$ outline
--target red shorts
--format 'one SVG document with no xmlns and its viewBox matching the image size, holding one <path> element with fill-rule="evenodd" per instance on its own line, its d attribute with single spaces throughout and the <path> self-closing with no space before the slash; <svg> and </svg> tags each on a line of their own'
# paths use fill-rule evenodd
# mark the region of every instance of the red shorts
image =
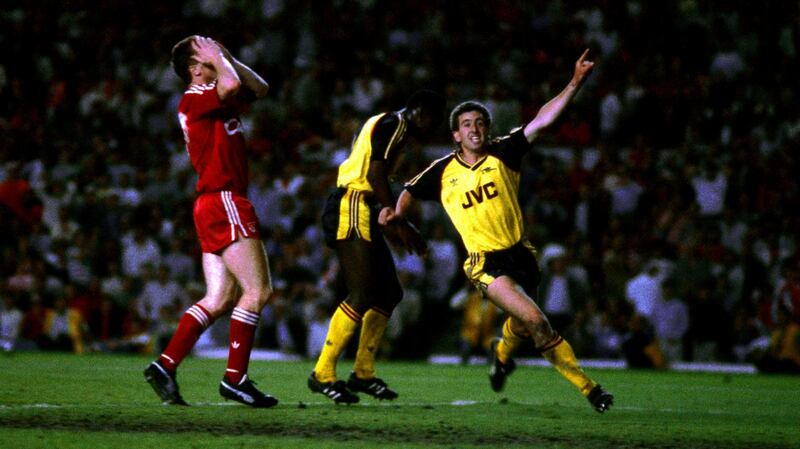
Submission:
<svg viewBox="0 0 800 449">
<path fill-rule="evenodd" d="M 237 240 L 239 235 L 246 238 L 260 239 L 258 220 L 253 207 L 247 198 L 236 193 L 228 191 L 201 194 L 195 201 L 193 214 L 196 231 L 203 252 L 212 253 L 219 251 Z"/>
</svg>

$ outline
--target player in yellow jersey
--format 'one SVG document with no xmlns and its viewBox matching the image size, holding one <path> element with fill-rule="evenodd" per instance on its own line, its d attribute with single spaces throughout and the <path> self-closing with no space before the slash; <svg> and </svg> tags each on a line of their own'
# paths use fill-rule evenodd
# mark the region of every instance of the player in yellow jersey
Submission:
<svg viewBox="0 0 800 449">
<path fill-rule="evenodd" d="M 412 95 L 404 109 L 375 115 L 365 122 L 353 143 L 350 156 L 339 166 L 336 191 L 328 198 L 322 219 L 327 243 L 335 249 L 348 292 L 347 298 L 342 301 L 331 319 L 325 344 L 308 381 L 310 391 L 323 394 L 338 403 L 358 403 L 358 391 L 380 399 L 394 400 L 398 395 L 375 374 L 374 361 L 390 316 L 403 294 L 389 249 L 382 232 L 408 250 L 420 253 L 425 251 L 425 242 L 413 226 L 401 219 L 394 218 L 395 198 L 390 188 L 388 178 L 392 172 L 399 154 L 410 138 L 422 140 L 430 136 L 443 119 L 445 103 L 444 97 L 425 89 Z M 347 382 L 336 379 L 336 362 L 360 324 L 361 328 L 354 368 Z M 378 215 L 391 218 L 392 224 L 378 226 Z"/>
<path fill-rule="evenodd" d="M 562 91 L 542 107 L 532 121 L 500 138 L 490 139 L 491 116 L 488 110 L 479 102 L 469 101 L 456 106 L 450 116 L 450 126 L 457 149 L 451 154 L 436 161 L 409 182 L 399 197 L 395 213 L 379 217 L 381 222 L 389 223 L 403 217 L 416 199 L 440 201 L 462 239 L 470 255 L 464 265 L 465 274 L 495 304 L 509 315 L 503 326 L 502 337 L 492 345 L 492 359 L 489 376 L 492 388 L 497 392 L 503 388 L 506 378 L 516 368 L 511 354 L 525 339 L 531 339 L 537 348 L 559 373 L 576 386 L 598 412 L 607 411 L 613 402 L 613 396 L 585 374 L 578 364 L 572 348 L 552 327 L 534 300 L 540 276 L 535 249 L 523 236 L 523 220 L 518 200 L 521 160 L 540 132 L 554 122 L 568 105 L 593 67 L 593 62 L 587 60 L 587 49 L 576 62 L 572 79 Z"/>
</svg>

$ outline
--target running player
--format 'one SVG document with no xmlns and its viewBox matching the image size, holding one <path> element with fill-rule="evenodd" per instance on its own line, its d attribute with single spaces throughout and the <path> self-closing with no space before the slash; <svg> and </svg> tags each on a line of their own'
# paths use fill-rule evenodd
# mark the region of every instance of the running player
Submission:
<svg viewBox="0 0 800 449">
<path fill-rule="evenodd" d="M 506 378 L 515 369 L 512 353 L 525 340 L 529 338 L 558 372 L 578 388 L 598 412 L 607 411 L 613 402 L 613 396 L 605 391 L 580 368 L 570 345 L 552 329 L 546 317 L 534 301 L 540 275 L 535 249 L 524 237 L 522 216 L 518 200 L 521 160 L 540 132 L 554 122 L 570 102 L 593 67 L 593 62 L 587 61 L 587 49 L 576 62 L 572 79 L 563 90 L 540 109 L 535 118 L 524 127 L 512 130 L 510 134 L 496 139 L 490 140 L 491 115 L 483 105 L 472 100 L 456 106 L 450 116 L 450 126 L 457 149 L 452 153 L 436 161 L 409 182 L 399 197 L 395 214 L 386 221 L 401 219 L 416 199 L 441 201 L 470 254 L 463 267 L 466 275 L 495 304 L 510 315 L 502 327 L 502 338 L 493 343 L 489 379 L 494 392 L 503 389 Z"/>
<path fill-rule="evenodd" d="M 365 122 L 353 143 L 350 156 L 339 166 L 336 191 L 328 198 L 322 218 L 327 243 L 335 249 L 348 292 L 347 298 L 342 301 L 332 317 L 324 347 L 308 380 L 310 391 L 323 394 L 338 403 L 358 403 L 356 392 L 363 392 L 379 399 L 393 399 L 399 396 L 375 375 L 375 353 L 380 344 L 390 316 L 403 295 L 391 254 L 382 234 L 410 250 L 419 253 L 425 251 L 424 240 L 409 223 L 394 218 L 395 199 L 388 182 L 398 156 L 410 137 L 426 139 L 443 119 L 445 99 L 434 92 L 423 90 L 412 95 L 402 110 L 375 115 Z M 336 362 L 360 324 L 361 328 L 354 369 L 347 382 L 337 380 Z M 378 216 L 392 218 L 392 224 L 385 228 L 378 225 Z"/>
<path fill-rule="evenodd" d="M 202 250 L 202 263 L 207 291 L 205 296 L 185 312 L 173 337 L 160 357 L 145 369 L 144 376 L 165 404 L 188 405 L 181 397 L 176 379 L 176 369 L 189 353 L 199 337 L 215 319 L 231 311 L 229 355 L 226 372 L 219 386 L 219 392 L 223 397 L 257 408 L 274 406 L 279 401 L 257 389 L 247 375 L 248 364 L 260 313 L 270 297 L 272 289 L 267 255 L 260 239 L 258 222 L 252 206 L 245 196 L 248 181 L 245 139 L 239 113 L 246 103 L 266 95 L 269 87 L 262 77 L 230 55 L 226 49 L 211 38 L 191 35 L 177 43 L 172 50 L 172 64 L 176 73 L 189 85 L 178 106 L 178 117 L 191 161 L 198 174 L 197 197 L 194 206 L 194 222 Z"/>
</svg>

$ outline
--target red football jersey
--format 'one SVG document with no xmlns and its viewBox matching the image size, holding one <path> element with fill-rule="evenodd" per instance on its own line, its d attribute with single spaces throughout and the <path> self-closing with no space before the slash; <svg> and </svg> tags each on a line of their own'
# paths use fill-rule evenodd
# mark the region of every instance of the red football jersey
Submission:
<svg viewBox="0 0 800 449">
<path fill-rule="evenodd" d="M 216 89 L 216 81 L 203 85 L 193 84 L 185 91 L 178 108 L 178 118 L 183 131 L 188 153 L 199 178 L 196 187 L 198 193 L 229 191 L 245 194 L 247 190 L 248 178 L 245 142 L 242 125 L 236 108 L 221 102 Z"/>
</svg>

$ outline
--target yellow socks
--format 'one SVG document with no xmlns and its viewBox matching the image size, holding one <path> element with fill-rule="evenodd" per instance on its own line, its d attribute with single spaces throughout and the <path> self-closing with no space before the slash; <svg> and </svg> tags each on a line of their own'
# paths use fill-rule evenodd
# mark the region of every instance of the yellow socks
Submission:
<svg viewBox="0 0 800 449">
<path fill-rule="evenodd" d="M 496 354 L 499 361 L 504 364 L 507 363 L 513 353 L 524 340 L 524 339 L 513 332 L 511 328 L 511 318 L 507 318 L 502 328 L 502 338 L 496 347 Z"/>
<path fill-rule="evenodd" d="M 385 331 L 389 320 L 389 315 L 379 309 L 373 308 L 364 313 L 358 348 L 355 361 L 354 370 L 357 377 L 363 379 L 370 379 L 375 377 L 375 372 L 374 365 L 376 352 L 380 346 Z"/>
<path fill-rule="evenodd" d="M 342 302 L 332 316 L 326 340 L 314 370 L 316 379 L 323 383 L 336 381 L 336 363 L 342 352 L 346 347 L 356 329 L 362 320 L 362 317 L 357 313 L 346 303 Z"/>
<path fill-rule="evenodd" d="M 571 347 L 568 342 L 558 335 L 551 343 L 540 349 L 542 354 L 555 368 L 561 375 L 578 388 L 583 395 L 587 396 L 592 389 L 598 384 L 589 378 L 579 366 L 575 355 Z"/>
</svg>

